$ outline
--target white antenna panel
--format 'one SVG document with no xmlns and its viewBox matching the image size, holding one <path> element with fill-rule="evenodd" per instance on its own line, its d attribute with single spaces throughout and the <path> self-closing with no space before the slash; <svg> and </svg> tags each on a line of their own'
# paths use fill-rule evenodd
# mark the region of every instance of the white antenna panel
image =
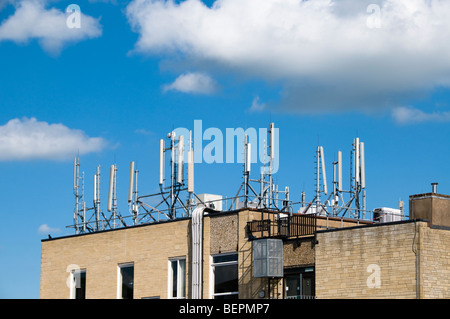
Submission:
<svg viewBox="0 0 450 319">
<path fill-rule="evenodd" d="M 338 151 L 338 190 L 341 191 L 342 191 L 342 152 L 340 151 Z"/>
<path fill-rule="evenodd" d="M 360 184 L 359 183 L 360 181 L 359 177 L 360 171 L 360 160 L 359 155 L 360 157 L 359 144 L 359 138 L 356 138 L 355 147 L 356 151 L 355 160 L 355 175 L 356 183 Z"/>
<path fill-rule="evenodd" d="M 360 144 L 360 155 L 361 161 L 360 159 L 361 171 L 361 187 L 364 188 L 365 188 L 365 161 L 364 148 L 364 144 L 362 141 Z"/>
<path fill-rule="evenodd" d="M 134 169 L 135 163 L 133 160 L 131 163 L 130 161 L 130 166 L 129 181 L 128 196 L 128 200 L 129 204 L 132 200 L 133 194 L 134 173 Z"/>
<path fill-rule="evenodd" d="M 159 162 L 160 160 L 159 167 L 159 183 L 161 186 L 164 182 L 164 141 L 162 138 L 160 141 L 160 147 Z"/>
<path fill-rule="evenodd" d="M 193 194 L 194 190 L 194 154 L 192 150 L 189 150 L 188 153 L 188 192 Z"/>
<path fill-rule="evenodd" d="M 178 183 L 182 183 L 183 181 L 183 166 L 184 146 L 184 136 L 182 135 L 180 135 L 178 145 L 178 156 L 177 175 L 177 181 Z"/>
<path fill-rule="evenodd" d="M 115 174 L 115 165 L 111 165 L 110 170 L 110 177 L 109 186 L 108 201 L 107 210 L 110 212 L 112 209 L 113 194 L 113 190 Z"/>
<path fill-rule="evenodd" d="M 94 177 L 94 191 L 93 198 L 94 202 L 97 202 L 98 197 L 97 190 L 97 174 L 95 174 Z"/>
<path fill-rule="evenodd" d="M 246 143 L 245 154 L 245 172 L 250 173 L 251 167 L 251 143 Z"/>
<path fill-rule="evenodd" d="M 322 175 L 323 181 L 324 193 L 326 196 L 328 192 L 327 189 L 327 183 L 326 176 L 325 163 L 323 147 L 321 145 L 320 150 L 321 163 L 322 169 Z"/>
</svg>

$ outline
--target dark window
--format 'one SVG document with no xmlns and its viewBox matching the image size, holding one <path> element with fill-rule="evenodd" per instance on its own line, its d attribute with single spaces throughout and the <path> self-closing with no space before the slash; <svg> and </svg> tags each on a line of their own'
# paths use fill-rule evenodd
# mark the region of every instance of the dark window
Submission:
<svg viewBox="0 0 450 319">
<path fill-rule="evenodd" d="M 306 268 L 300 268 L 293 270 L 285 270 L 285 297 L 291 299 L 309 299 L 314 298 L 315 294 L 315 275 L 313 266 Z"/>
<path fill-rule="evenodd" d="M 186 261 L 183 257 L 179 259 L 175 259 L 170 261 L 170 268 L 169 279 L 172 285 L 171 290 L 171 295 L 169 295 L 169 298 L 186 298 Z"/>
<path fill-rule="evenodd" d="M 214 278 L 214 289 L 213 291 L 215 299 L 223 299 L 238 298 L 238 254 L 227 254 L 225 255 L 218 255 L 213 257 L 213 265 L 212 263 Z"/>
<path fill-rule="evenodd" d="M 124 299 L 133 299 L 134 275 L 134 265 L 130 264 L 120 266 L 121 290 L 120 298 Z"/>
<path fill-rule="evenodd" d="M 76 299 L 86 299 L 86 270 L 74 270 L 73 273 L 73 298 Z"/>
</svg>

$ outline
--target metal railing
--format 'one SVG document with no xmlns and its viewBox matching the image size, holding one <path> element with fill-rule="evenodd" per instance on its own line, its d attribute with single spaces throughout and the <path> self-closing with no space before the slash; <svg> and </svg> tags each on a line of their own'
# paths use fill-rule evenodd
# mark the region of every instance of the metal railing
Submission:
<svg viewBox="0 0 450 319">
<path fill-rule="evenodd" d="M 317 228 L 317 219 L 314 214 L 300 215 L 290 215 L 281 217 L 280 214 L 272 213 L 274 214 L 268 213 L 267 216 L 261 215 L 261 219 L 248 222 L 246 226 L 247 235 L 250 239 L 271 238 L 295 238 L 315 235 Z"/>
</svg>

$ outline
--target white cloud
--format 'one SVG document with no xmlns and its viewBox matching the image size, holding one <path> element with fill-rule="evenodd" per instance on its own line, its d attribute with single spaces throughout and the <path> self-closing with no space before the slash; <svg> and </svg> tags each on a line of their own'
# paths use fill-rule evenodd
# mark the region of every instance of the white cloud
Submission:
<svg viewBox="0 0 450 319">
<path fill-rule="evenodd" d="M 88 137 L 83 131 L 75 129 L 71 129 L 61 124 L 50 124 L 46 122 L 37 121 L 35 118 L 24 118 L 22 119 L 13 119 L 4 125 L 0 127 L 0 161 L 17 160 L 31 160 L 36 159 L 59 160 L 69 158 L 79 153 L 80 155 L 93 152 L 99 151 L 105 148 L 106 142 L 103 138 L 93 137 Z"/>
<path fill-rule="evenodd" d="M 450 84 L 450 1 L 433 0 L 311 0 L 307 1 L 297 0 L 217 0 L 210 8 L 198 0 L 173 1 L 151 0 L 134 0 L 127 6 L 127 16 L 132 28 L 140 35 L 134 50 L 147 54 L 169 54 L 198 64 L 202 63 L 210 73 L 220 68 L 238 76 L 261 77 L 269 81 L 279 81 L 283 86 L 281 103 L 286 110 L 311 112 L 350 109 L 371 110 L 398 104 L 399 100 L 415 97 L 416 92 L 428 91 L 437 85 Z M 366 10 L 371 3 L 378 4 L 380 16 Z M 374 18 L 379 18 L 381 28 L 372 28 Z"/>
<path fill-rule="evenodd" d="M 24 0 L 17 3 L 15 12 L 1 23 L 0 28 L 0 41 L 11 41 L 22 44 L 34 39 L 38 40 L 43 49 L 52 54 L 59 54 L 63 47 L 68 44 L 81 41 L 86 39 L 98 37 L 102 34 L 101 26 L 98 19 L 88 16 L 80 12 L 80 28 L 70 28 L 67 23 L 68 19 L 73 12 L 66 13 L 54 8 L 47 9 L 44 0 Z"/>
<path fill-rule="evenodd" d="M 265 103 L 260 103 L 260 99 L 259 96 L 257 96 L 253 99 L 252 104 L 249 110 L 251 111 L 249 112 L 259 112 L 265 110 L 267 106 Z"/>
<path fill-rule="evenodd" d="M 427 113 L 421 110 L 415 108 L 409 107 L 397 107 L 392 110 L 392 116 L 397 123 L 402 124 L 413 124 L 425 122 L 450 122 L 450 111 L 444 112 L 437 112 Z"/>
<path fill-rule="evenodd" d="M 43 234 L 58 233 L 61 231 L 59 228 L 53 228 L 47 225 L 47 224 L 43 224 L 39 226 L 38 231 L 39 234 Z"/>
<path fill-rule="evenodd" d="M 209 76 L 205 74 L 201 73 L 186 73 L 177 77 L 177 78 L 173 83 L 165 85 L 163 89 L 166 92 L 172 90 L 179 91 L 185 93 L 208 94 L 213 93 L 217 91 L 217 85 L 215 81 Z"/>
</svg>

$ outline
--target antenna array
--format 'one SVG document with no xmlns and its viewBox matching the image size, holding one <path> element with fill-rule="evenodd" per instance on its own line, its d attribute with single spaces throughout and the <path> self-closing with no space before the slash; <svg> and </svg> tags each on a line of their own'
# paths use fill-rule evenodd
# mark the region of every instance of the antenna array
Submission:
<svg viewBox="0 0 450 319">
<path fill-rule="evenodd" d="M 161 139 L 159 145 L 159 192 L 148 195 L 140 195 L 138 191 L 138 172 L 135 161 L 129 163 L 128 198 L 129 216 L 122 217 L 117 204 L 117 164 L 111 164 L 108 189 L 107 216 L 101 208 L 101 166 L 97 167 L 94 177 L 93 206 L 88 208 L 84 199 L 84 172 L 80 173 L 80 161 L 78 156 L 74 161 L 74 170 L 73 191 L 75 198 L 73 225 L 77 234 L 158 221 L 162 218 L 171 220 L 182 217 L 190 217 L 197 204 L 206 205 L 194 192 L 194 155 L 192 147 L 192 130 L 187 141 L 182 134 L 178 138 L 173 130 L 167 135 L 168 147 L 165 140 Z M 300 204 L 299 213 L 332 216 L 347 216 L 357 218 L 365 218 L 366 210 L 365 204 L 366 200 L 365 165 L 364 143 L 357 138 L 353 142 L 350 154 L 350 182 L 347 191 L 343 187 L 342 151 L 338 151 L 337 160 L 333 162 L 333 183 L 332 192 L 328 191 L 324 146 L 317 146 L 315 157 L 316 161 L 315 197 L 307 203 L 305 191 L 301 193 L 301 200 L 297 202 L 291 201 L 289 187 L 279 190 L 273 179 L 277 145 L 275 136 L 277 132 L 274 123 L 269 123 L 268 138 L 264 140 L 264 165 L 260 171 L 259 179 L 252 179 L 250 175 L 252 162 L 252 146 L 247 135 L 244 136 L 243 146 L 244 150 L 243 180 L 235 196 L 231 198 L 230 210 L 237 208 L 255 208 L 293 214 L 293 205 Z M 129 224 L 125 223 L 125 218 L 131 218 Z M 344 201 L 344 195 L 348 195 L 348 199 Z M 166 169 L 169 173 L 166 177 Z"/>
</svg>

